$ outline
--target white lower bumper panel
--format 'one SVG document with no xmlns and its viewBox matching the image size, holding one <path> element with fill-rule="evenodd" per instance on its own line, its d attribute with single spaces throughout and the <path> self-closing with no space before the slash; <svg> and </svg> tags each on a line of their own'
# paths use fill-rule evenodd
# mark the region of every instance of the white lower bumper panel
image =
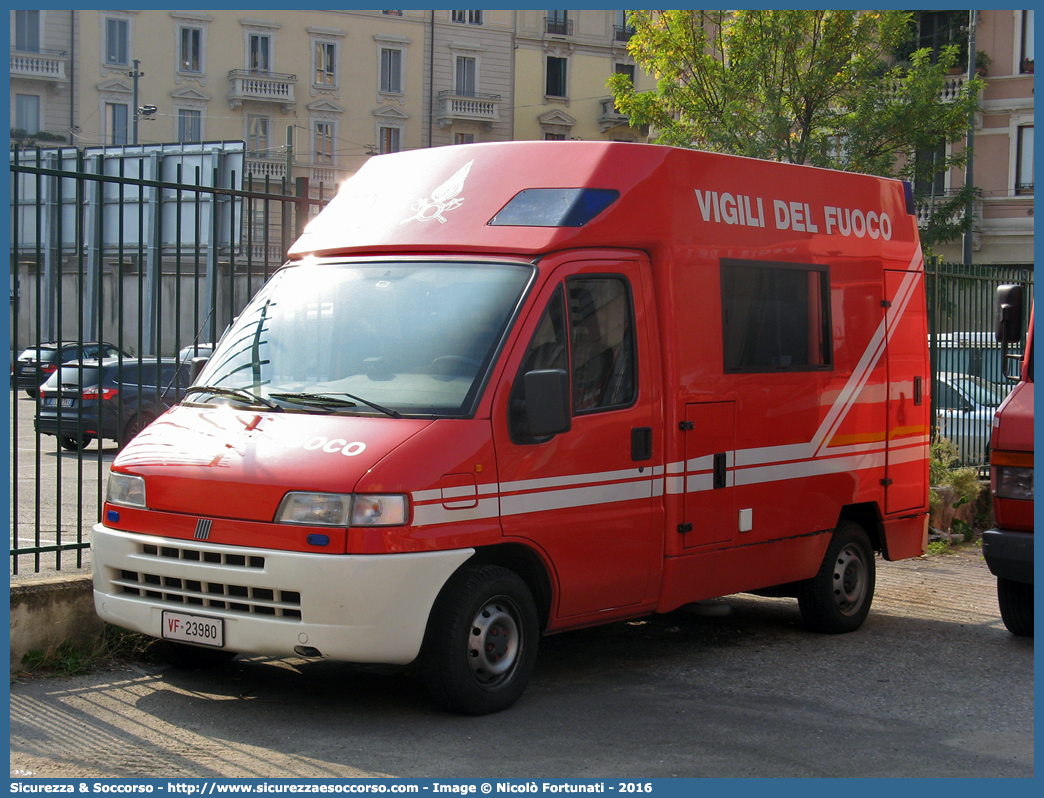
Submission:
<svg viewBox="0 0 1044 798">
<path fill-rule="evenodd" d="M 473 549 L 386 555 L 330 555 L 227 546 L 122 532 L 96 525 L 92 537 L 95 606 L 100 617 L 109 623 L 156 637 L 162 637 L 162 612 L 168 610 L 224 619 L 224 648 L 234 652 L 289 657 L 301 645 L 319 651 L 323 657 L 342 661 L 405 664 L 413 660 L 419 652 L 431 608 L 445 581 L 474 553 Z"/>
</svg>

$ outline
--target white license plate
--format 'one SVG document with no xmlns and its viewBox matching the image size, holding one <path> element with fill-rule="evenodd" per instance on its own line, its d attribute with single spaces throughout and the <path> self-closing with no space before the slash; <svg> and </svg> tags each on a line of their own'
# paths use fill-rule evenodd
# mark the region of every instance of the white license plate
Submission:
<svg viewBox="0 0 1044 798">
<path fill-rule="evenodd" d="M 22 366 L 20 370 L 20 374 L 31 374 L 35 372 L 35 367 L 31 365 L 26 366 Z"/>
<path fill-rule="evenodd" d="M 223 647 L 223 619 L 201 616 L 169 611 L 162 611 L 162 637 L 166 639 L 187 642 L 216 647 Z"/>
<path fill-rule="evenodd" d="M 44 406 L 55 406 L 59 403 L 58 399 L 52 397 L 44 399 Z M 68 398 L 59 400 L 62 407 L 71 407 L 73 404 L 73 400 Z"/>
</svg>

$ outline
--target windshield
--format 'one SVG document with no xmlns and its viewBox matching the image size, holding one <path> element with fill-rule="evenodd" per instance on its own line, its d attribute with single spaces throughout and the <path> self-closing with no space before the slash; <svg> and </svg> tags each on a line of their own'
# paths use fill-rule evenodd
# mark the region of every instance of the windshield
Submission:
<svg viewBox="0 0 1044 798">
<path fill-rule="evenodd" d="M 223 338 L 195 385 L 226 389 L 224 393 L 195 389 L 188 399 L 192 402 L 248 402 L 242 390 L 258 397 L 261 405 L 275 402 L 284 410 L 374 414 L 467 415 L 481 385 L 482 379 L 533 272 L 527 265 L 390 262 L 377 264 L 299 265 L 279 271 L 248 305 Z"/>
<path fill-rule="evenodd" d="M 987 381 L 977 377 L 966 375 L 954 375 L 951 380 L 955 386 L 971 399 L 972 403 L 979 406 L 998 406 L 1003 400 L 1007 392 Z"/>
</svg>

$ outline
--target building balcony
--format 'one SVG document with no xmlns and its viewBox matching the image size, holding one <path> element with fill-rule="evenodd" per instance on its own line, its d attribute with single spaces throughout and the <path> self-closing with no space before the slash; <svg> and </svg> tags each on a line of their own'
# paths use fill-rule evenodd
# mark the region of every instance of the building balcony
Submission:
<svg viewBox="0 0 1044 798">
<path fill-rule="evenodd" d="M 66 52 L 43 50 L 35 52 L 20 51 L 12 47 L 10 55 L 10 78 L 24 78 L 41 80 L 61 84 L 68 82 L 67 73 L 68 56 Z"/>
<path fill-rule="evenodd" d="M 501 96 L 492 94 L 477 94 L 467 95 L 458 93 L 454 91 L 443 91 L 438 93 L 438 123 L 440 127 L 445 127 L 459 121 L 475 121 L 485 123 L 487 131 L 493 124 L 500 121 L 499 112 L 499 106 L 501 102 Z"/>
<path fill-rule="evenodd" d="M 267 72 L 257 72 L 250 70 L 231 70 L 228 74 L 231 86 L 228 98 L 230 108 L 236 109 L 246 101 L 274 103 L 280 105 L 283 113 L 289 113 L 295 104 L 294 85 L 297 81 L 296 75 Z"/>
<path fill-rule="evenodd" d="M 614 25 L 614 41 L 619 42 L 627 42 L 633 36 L 636 31 L 633 26 L 628 26 Z"/>
<path fill-rule="evenodd" d="M 946 190 L 941 193 L 933 196 L 925 195 L 914 195 L 915 214 L 919 228 L 925 228 L 937 214 L 949 211 L 950 215 L 946 221 L 951 224 L 956 224 L 965 218 L 966 206 L 962 206 L 958 208 L 946 208 L 947 203 L 951 202 L 957 192 L 950 190 Z M 974 205 L 978 210 L 981 206 L 981 202 L 975 202 Z"/>
<path fill-rule="evenodd" d="M 573 35 L 573 21 L 568 19 L 561 19 L 545 17 L 545 33 L 552 35 L 560 35 L 569 36 Z"/>
<path fill-rule="evenodd" d="M 620 125 L 629 125 L 629 116 L 616 109 L 614 98 L 609 98 L 600 100 L 601 113 L 599 119 L 600 128 L 603 133 L 613 127 Z"/>
<path fill-rule="evenodd" d="M 244 178 L 253 178 L 252 187 L 254 191 L 263 190 L 266 178 L 270 181 L 270 186 L 278 186 L 287 176 L 287 169 L 285 156 L 276 155 L 269 158 L 263 154 L 246 152 Z"/>
</svg>

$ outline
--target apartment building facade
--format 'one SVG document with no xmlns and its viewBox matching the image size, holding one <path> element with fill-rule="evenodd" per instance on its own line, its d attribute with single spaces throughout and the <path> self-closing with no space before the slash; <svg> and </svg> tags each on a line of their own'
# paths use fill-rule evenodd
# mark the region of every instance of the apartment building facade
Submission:
<svg viewBox="0 0 1044 798">
<path fill-rule="evenodd" d="M 616 71 L 630 75 L 639 90 L 653 89 L 654 79 L 637 68 L 625 48 L 631 33 L 624 10 L 138 10 L 11 10 L 11 145 L 68 143 L 83 146 L 181 141 L 244 140 L 248 149 L 247 172 L 256 181 L 303 177 L 331 186 L 350 176 L 373 154 L 456 143 L 524 139 L 649 140 L 649 130 L 633 128 L 615 108 L 605 82 Z M 981 192 L 975 205 L 974 262 L 1016 265 L 1033 263 L 1033 10 L 984 10 L 978 13 L 975 49 L 990 56 L 981 113 L 974 120 L 974 182 Z M 943 195 L 964 186 L 965 174 L 955 169 L 931 188 Z M 958 241 L 936 248 L 946 260 L 961 260 L 962 244 Z"/>
<path fill-rule="evenodd" d="M 978 12 L 975 36 L 975 50 L 987 56 L 988 63 L 984 65 L 986 84 L 972 130 L 974 151 L 973 183 L 980 192 L 974 210 L 972 247 L 974 263 L 1033 267 L 1034 232 L 1034 10 L 982 10 Z M 945 192 L 964 187 L 966 175 L 962 170 L 955 170 L 938 181 L 940 189 Z M 960 262 L 963 254 L 962 241 L 936 247 L 936 253 L 946 260 Z M 965 142 L 958 142 L 955 147 L 963 147 Z"/>
<path fill-rule="evenodd" d="M 654 79 L 636 67 L 627 50 L 627 42 L 633 31 L 627 24 L 626 11 L 618 10 L 516 10 L 515 138 L 527 140 L 610 140 L 645 142 L 649 140 L 649 130 L 630 127 L 627 117 L 616 110 L 606 83 L 612 74 L 622 72 L 628 75 L 639 91 L 654 89 Z"/>
</svg>

